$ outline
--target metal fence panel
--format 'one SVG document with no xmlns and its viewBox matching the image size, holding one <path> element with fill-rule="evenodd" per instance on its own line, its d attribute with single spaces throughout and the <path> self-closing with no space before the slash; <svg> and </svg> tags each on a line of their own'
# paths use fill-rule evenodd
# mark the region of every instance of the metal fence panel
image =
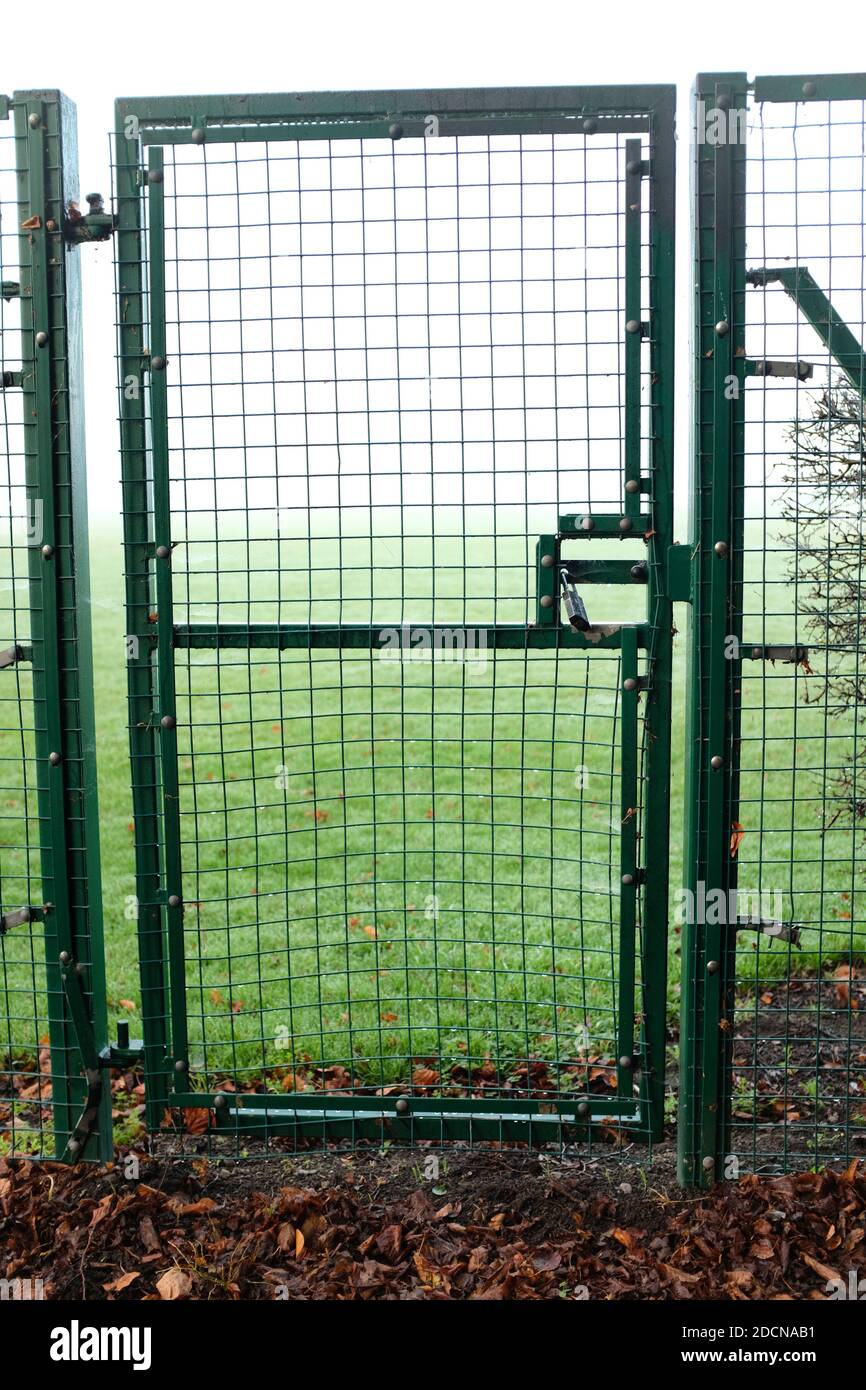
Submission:
<svg viewBox="0 0 866 1390">
<path fill-rule="evenodd" d="M 661 1131 L 664 1086 L 671 621 L 668 551 L 672 541 L 673 99 L 669 88 L 121 100 L 116 110 L 117 258 L 131 747 L 149 1124 L 297 1137 L 585 1138 L 623 1125 L 646 1138 Z"/>
</svg>

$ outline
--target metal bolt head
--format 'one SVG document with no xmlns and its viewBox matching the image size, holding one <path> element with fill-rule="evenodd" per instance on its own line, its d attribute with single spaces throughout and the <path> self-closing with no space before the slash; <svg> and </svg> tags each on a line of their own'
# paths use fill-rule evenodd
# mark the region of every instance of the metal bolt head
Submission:
<svg viewBox="0 0 866 1390">
<path fill-rule="evenodd" d="M 633 1058 L 629 1056 L 623 1056 L 619 1058 L 619 1067 L 625 1070 L 630 1070 L 633 1065 Z"/>
<path fill-rule="evenodd" d="M 714 960 L 709 960 L 706 967 L 708 974 L 714 974 L 718 972 L 719 968 L 719 962 Z"/>
<path fill-rule="evenodd" d="M 57 230 L 57 222 L 53 219 L 46 219 L 46 231 L 53 232 Z"/>
<path fill-rule="evenodd" d="M 398 122 L 390 124 L 388 132 L 389 137 L 392 141 L 396 141 L 402 138 L 404 133 L 403 126 Z"/>
<path fill-rule="evenodd" d="M 178 1059 L 174 1065 L 175 1072 L 182 1073 L 186 1071 L 188 1064 L 184 1059 Z"/>
<path fill-rule="evenodd" d="M 68 1144 L 68 1151 L 73 1158 L 79 1153 L 82 1147 L 80 1141 L 75 1139 L 71 1139 Z"/>
<path fill-rule="evenodd" d="M 405 1098 L 399 1098 L 396 1102 L 395 1108 L 397 1113 L 402 1115 L 408 1113 L 409 1109 L 409 1101 Z"/>
<path fill-rule="evenodd" d="M 710 761 L 710 765 L 713 770 L 720 770 L 724 765 L 724 760 L 722 756 L 718 755 L 714 755 Z"/>
<path fill-rule="evenodd" d="M 805 97 L 810 98 L 815 96 L 817 92 L 817 84 L 813 81 L 810 80 L 803 83 L 802 90 Z"/>
<path fill-rule="evenodd" d="M 638 481 L 634 479 L 631 479 L 625 483 L 625 492 L 629 494 L 636 494 L 639 490 L 640 485 Z"/>
<path fill-rule="evenodd" d="M 636 175 L 641 173 L 642 169 L 642 164 L 640 160 L 629 160 L 626 165 L 626 172 L 630 175 Z"/>
<path fill-rule="evenodd" d="M 197 127 L 192 129 L 191 134 L 191 138 L 193 143 L 201 145 L 205 142 L 205 132 L 203 128 Z"/>
<path fill-rule="evenodd" d="M 49 340 L 48 333 L 40 329 L 35 336 L 35 340 L 37 347 L 42 348 L 46 346 Z"/>
<path fill-rule="evenodd" d="M 56 751 L 52 751 L 49 755 L 49 763 L 53 766 L 59 766 L 62 760 L 62 755 Z"/>
<path fill-rule="evenodd" d="M 638 686 L 637 679 L 630 677 L 624 681 L 623 686 L 624 690 L 630 692 L 637 690 Z"/>
<path fill-rule="evenodd" d="M 632 886 L 635 882 L 635 876 L 630 873 L 624 873 L 621 878 L 622 885 L 627 886 Z"/>
<path fill-rule="evenodd" d="M 34 112 L 28 116 L 28 123 L 31 128 L 34 129 L 38 128 L 41 124 L 41 117 L 38 113 Z"/>
<path fill-rule="evenodd" d="M 730 99 L 727 93 L 721 92 L 716 99 L 716 105 L 721 110 L 728 110 L 730 103 Z"/>
<path fill-rule="evenodd" d="M 543 595 L 540 600 L 540 608 L 548 610 L 553 607 L 554 601 L 553 597 L 550 595 Z"/>
<path fill-rule="evenodd" d="M 587 532 L 594 530 L 595 522 L 590 516 L 586 516 L 581 519 L 581 529 Z"/>
<path fill-rule="evenodd" d="M 169 546 L 165 545 L 159 545 L 156 549 L 156 553 L 157 557 L 163 559 L 168 558 L 171 552 Z"/>
<path fill-rule="evenodd" d="M 60 963 L 64 965 L 69 964 L 71 960 L 71 954 L 65 950 L 60 953 L 59 958 Z"/>
<path fill-rule="evenodd" d="M 619 523 L 619 529 L 623 532 L 630 532 L 633 528 L 633 521 L 627 517 L 623 517 Z"/>
<path fill-rule="evenodd" d="M 551 568 L 555 562 L 555 557 L 551 554 L 544 554 L 541 559 L 541 566 L 544 568 Z"/>
<path fill-rule="evenodd" d="M 166 366 L 166 360 L 164 356 L 156 355 L 151 358 L 151 370 L 156 371 L 163 371 Z"/>
<path fill-rule="evenodd" d="M 719 320 L 715 326 L 715 330 L 718 336 L 723 337 L 727 336 L 730 330 L 730 326 L 727 320 Z"/>
<path fill-rule="evenodd" d="M 168 906 L 171 908 L 177 908 L 181 906 L 182 899 L 178 894 L 173 894 L 168 897 Z"/>
<path fill-rule="evenodd" d="M 598 129 L 598 120 L 594 117 L 586 117 L 583 122 L 583 132 L 587 134 L 595 133 Z"/>
<path fill-rule="evenodd" d="M 171 715 L 166 715 L 162 717 L 160 722 L 162 727 L 169 730 L 176 728 L 176 718 Z"/>
<path fill-rule="evenodd" d="M 630 319 L 626 323 L 626 332 L 630 334 L 638 334 L 641 330 L 641 324 L 639 320 Z"/>
<path fill-rule="evenodd" d="M 722 557 L 726 556 L 728 552 L 728 544 L 724 541 L 717 541 L 714 545 L 714 551 L 717 556 Z"/>
<path fill-rule="evenodd" d="M 47 543 L 41 547 L 41 554 L 45 560 L 52 558 L 54 551 L 53 545 Z"/>
<path fill-rule="evenodd" d="M 228 1104 L 228 1099 L 224 1093 L 220 1093 L 215 1098 L 214 1104 L 216 1109 L 220 1109 L 221 1110 L 226 1108 Z"/>
<path fill-rule="evenodd" d="M 642 580 L 646 578 L 647 570 L 646 564 L 643 562 L 638 562 L 632 566 L 630 570 L 631 577 L 637 580 Z"/>
<path fill-rule="evenodd" d="M 715 1159 L 711 1156 L 707 1156 L 702 1161 L 702 1166 L 704 1170 L 708 1172 L 714 1169 L 715 1165 Z"/>
<path fill-rule="evenodd" d="M 577 1108 L 577 1114 L 580 1116 L 584 1116 L 588 1115 L 590 1111 L 590 1107 L 588 1102 L 585 1101 L 580 1103 Z"/>
<path fill-rule="evenodd" d="M 761 647 L 753 647 L 751 655 L 753 659 L 757 660 L 761 659 L 763 653 Z"/>
<path fill-rule="evenodd" d="M 158 185 L 163 183 L 164 177 L 163 171 L 158 169 L 149 169 L 147 175 L 147 180 L 149 184 Z"/>
</svg>

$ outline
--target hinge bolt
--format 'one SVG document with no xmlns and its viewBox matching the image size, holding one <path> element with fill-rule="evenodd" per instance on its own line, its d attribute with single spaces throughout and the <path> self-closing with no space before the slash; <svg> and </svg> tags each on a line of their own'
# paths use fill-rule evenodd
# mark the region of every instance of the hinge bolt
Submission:
<svg viewBox="0 0 866 1390">
<path fill-rule="evenodd" d="M 619 1058 L 619 1067 L 625 1070 L 631 1070 L 633 1066 L 633 1058 L 629 1056 L 623 1056 Z"/>
<path fill-rule="evenodd" d="M 619 521 L 619 529 L 623 532 L 627 532 L 633 530 L 633 523 L 631 519 L 632 518 L 624 517 Z"/>
<path fill-rule="evenodd" d="M 630 160 L 626 166 L 626 172 L 630 175 L 636 175 L 642 173 L 642 162 L 639 160 Z"/>
<path fill-rule="evenodd" d="M 176 718 L 171 715 L 166 715 L 161 718 L 160 724 L 164 729 L 171 730 L 176 728 Z"/>
<path fill-rule="evenodd" d="M 707 964 L 707 972 L 712 975 L 718 972 L 719 968 L 719 962 L 711 959 Z"/>
<path fill-rule="evenodd" d="M 389 126 L 388 134 L 391 140 L 394 141 L 400 140 L 404 135 L 403 127 L 400 123 L 396 122 Z"/>
<path fill-rule="evenodd" d="M 215 1108 L 221 1110 L 226 1108 L 228 1104 L 227 1096 L 222 1092 L 215 1097 L 214 1104 Z"/>
<path fill-rule="evenodd" d="M 77 1155 L 81 1149 L 81 1145 L 79 1141 L 75 1139 L 71 1139 L 68 1144 L 68 1151 L 73 1157 Z"/>
<path fill-rule="evenodd" d="M 151 357 L 151 371 L 161 371 L 165 369 L 166 365 L 166 361 L 165 357 L 158 355 Z"/>
<path fill-rule="evenodd" d="M 179 895 L 173 894 L 168 897 L 168 906 L 171 908 L 177 908 L 181 906 L 182 899 Z"/>
<path fill-rule="evenodd" d="M 186 1071 L 188 1064 L 184 1059 L 178 1059 L 174 1065 L 175 1072 L 182 1073 Z"/>
<path fill-rule="evenodd" d="M 635 876 L 631 873 L 624 873 L 621 878 L 622 885 L 627 886 L 632 886 L 635 882 Z"/>
<path fill-rule="evenodd" d="M 51 559 L 54 553 L 54 547 L 50 544 L 47 543 L 41 547 L 41 553 L 44 559 Z"/>
<path fill-rule="evenodd" d="M 711 768 L 714 770 L 720 770 L 724 765 L 724 760 L 722 756 L 718 755 L 714 755 L 710 761 Z"/>
<path fill-rule="evenodd" d="M 544 568 L 551 568 L 555 562 L 555 557 L 551 554 L 544 554 L 541 559 L 541 566 Z"/>
<path fill-rule="evenodd" d="M 68 951 L 64 950 L 59 954 L 59 960 L 62 965 L 68 965 L 71 960 L 71 956 Z"/>
<path fill-rule="evenodd" d="M 540 600 L 540 607 L 543 609 L 549 609 L 553 607 L 554 601 L 553 597 L 550 595 L 543 595 Z"/>
<path fill-rule="evenodd" d="M 578 1115 L 583 1116 L 589 1115 L 590 1107 L 588 1102 L 585 1101 L 578 1104 L 577 1111 Z"/>
<path fill-rule="evenodd" d="M 147 182 L 154 185 L 162 184 L 164 177 L 163 171 L 158 169 L 150 169 L 147 173 Z"/>
<path fill-rule="evenodd" d="M 586 516 L 581 519 L 581 529 L 587 532 L 594 530 L 595 522 L 590 516 Z"/>
<path fill-rule="evenodd" d="M 810 80 L 803 83 L 803 87 L 802 88 L 804 96 L 808 98 L 815 97 L 817 90 L 817 86 L 815 82 Z"/>
<path fill-rule="evenodd" d="M 62 760 L 62 756 L 59 752 L 53 751 L 49 755 L 49 763 L 53 766 L 58 766 Z"/>
<path fill-rule="evenodd" d="M 641 324 L 639 320 L 632 319 L 627 321 L 626 326 L 626 332 L 630 334 L 636 334 L 641 332 Z"/>
<path fill-rule="evenodd" d="M 717 541 L 714 546 L 714 551 L 717 556 L 722 557 L 726 556 L 728 552 L 728 544 L 724 541 Z"/>
<path fill-rule="evenodd" d="M 707 1156 L 702 1161 L 702 1167 L 708 1172 L 713 1170 L 715 1166 L 715 1159 L 711 1156 Z"/>
<path fill-rule="evenodd" d="M 43 348 L 47 345 L 49 340 L 47 332 L 41 330 L 36 333 L 35 339 L 37 347 Z"/>
<path fill-rule="evenodd" d="M 630 677 L 623 682 L 623 688 L 625 691 L 630 692 L 637 690 L 638 686 L 637 679 Z"/>
<path fill-rule="evenodd" d="M 41 124 L 41 117 L 38 113 L 34 112 L 28 116 L 28 123 L 31 128 L 34 129 L 38 128 Z"/>
<path fill-rule="evenodd" d="M 193 143 L 201 145 L 205 142 L 205 132 L 203 128 L 198 127 L 191 130 L 191 138 Z"/>
<path fill-rule="evenodd" d="M 633 494 L 638 493 L 640 485 L 638 481 L 634 479 L 632 479 L 625 483 L 625 489 L 626 493 Z"/>
<path fill-rule="evenodd" d="M 715 330 L 718 336 L 723 337 L 728 335 L 730 327 L 728 321 L 724 320 L 719 320 L 715 326 Z"/>
<path fill-rule="evenodd" d="M 159 545 L 156 549 L 156 554 L 158 558 L 165 559 L 170 555 L 170 547 L 165 545 Z"/>
<path fill-rule="evenodd" d="M 398 1114 L 407 1114 L 409 1110 L 409 1101 L 405 1098 L 401 1098 L 396 1101 L 395 1109 Z"/>
<path fill-rule="evenodd" d="M 583 122 L 583 132 L 587 134 L 592 134 L 596 132 L 598 128 L 598 122 L 596 118 L 592 117 L 586 117 Z"/>
</svg>

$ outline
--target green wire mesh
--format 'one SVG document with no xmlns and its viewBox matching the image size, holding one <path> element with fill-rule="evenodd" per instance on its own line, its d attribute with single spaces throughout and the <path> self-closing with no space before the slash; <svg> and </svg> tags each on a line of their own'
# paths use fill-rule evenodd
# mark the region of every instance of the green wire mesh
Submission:
<svg viewBox="0 0 866 1390">
<path fill-rule="evenodd" d="M 743 522 L 742 589 L 736 591 L 734 625 L 741 615 L 744 643 L 740 677 L 742 724 L 739 827 L 732 828 L 741 892 L 751 900 L 740 907 L 731 1065 L 731 1152 L 749 1169 L 784 1171 L 862 1155 L 866 1134 L 866 932 L 864 928 L 864 776 L 863 632 L 864 361 L 862 352 L 840 359 L 841 335 L 831 355 L 809 318 L 808 307 L 776 280 L 752 273 L 746 295 L 746 341 L 749 357 L 811 365 L 812 373 L 747 381 L 743 481 L 736 503 Z M 775 267 L 805 267 L 860 345 L 864 340 L 864 199 L 866 192 L 863 100 L 766 103 L 751 109 L 747 156 L 746 263 L 749 273 Z"/>
<path fill-rule="evenodd" d="M 16 143 L 11 120 L 0 123 L 0 343 L 0 437 L 0 654 L 0 818 L 0 1154 L 49 1154 L 53 1152 L 52 1095 L 42 918 L 19 920 L 22 908 L 42 904 L 40 825 L 37 802 L 33 668 L 29 655 L 31 634 L 30 555 L 40 541 L 40 513 L 26 487 L 21 374 L 28 366 L 22 360 Z"/>
<path fill-rule="evenodd" d="M 553 1102 L 593 1097 L 635 1123 L 638 1081 L 616 1094 L 620 1020 L 621 654 L 526 643 L 525 628 L 536 620 L 536 540 L 569 511 L 621 512 L 623 503 L 625 136 L 513 134 L 436 139 L 315 139 L 166 146 L 158 196 L 164 208 L 167 457 L 152 460 L 169 478 L 169 516 L 150 517 L 155 541 L 169 523 L 183 943 L 169 930 L 165 953 L 183 961 L 162 1020 L 185 1043 L 189 1091 L 464 1100 L 502 1138 L 502 1100 Z M 646 622 L 646 592 L 619 585 L 588 590 L 592 621 Z M 639 1074 L 642 1001 L 638 941 L 629 942 L 627 1004 Z M 644 541 L 593 542 L 593 555 L 646 560 Z M 646 216 L 642 218 L 642 297 L 651 302 Z M 644 776 L 638 769 L 632 814 L 641 823 Z"/>
</svg>

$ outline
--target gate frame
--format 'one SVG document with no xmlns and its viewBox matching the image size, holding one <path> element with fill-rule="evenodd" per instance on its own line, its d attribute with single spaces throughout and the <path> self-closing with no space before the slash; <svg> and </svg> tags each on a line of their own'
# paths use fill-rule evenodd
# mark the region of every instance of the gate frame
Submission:
<svg viewBox="0 0 866 1390">
<path fill-rule="evenodd" d="M 188 1081 L 183 915 L 179 846 L 170 845 L 161 828 L 176 821 L 176 732 L 172 674 L 164 666 L 176 646 L 251 646 L 250 632 L 216 627 L 207 631 L 173 626 L 171 608 L 168 481 L 152 477 L 151 445 L 167 451 L 164 323 L 157 307 L 165 282 L 145 242 L 144 189 L 152 190 L 149 237 L 161 247 L 161 146 L 248 141 L 423 136 L 428 112 L 436 112 L 442 134 L 626 131 L 650 135 L 650 161 L 631 176 L 647 178 L 650 190 L 650 321 L 640 328 L 651 349 L 651 474 L 637 481 L 654 506 L 648 544 L 648 620 L 635 626 L 638 644 L 650 649 L 645 709 L 647 773 L 643 857 L 654 869 L 623 877 L 622 895 L 645 892 L 641 934 L 643 1009 L 640 1017 L 645 1060 L 638 1108 L 642 1138 L 660 1139 L 664 1122 L 670 793 L 672 621 L 675 159 L 675 87 L 641 86 L 262 95 L 121 98 L 115 104 L 119 364 L 120 392 L 130 736 L 148 1129 L 158 1129 L 167 1108 L 212 1108 L 219 1126 L 263 1131 L 382 1136 L 385 1123 L 391 1138 L 550 1138 L 552 1128 L 589 1133 L 588 1107 L 557 1101 L 554 1115 L 536 1102 L 504 1102 L 480 1115 L 478 1103 L 411 1098 L 411 1105 L 367 1097 L 245 1097 L 243 1110 L 226 1095 L 192 1091 Z M 304 644 L 340 645 L 341 630 L 299 634 L 273 629 L 262 642 L 271 647 Z M 531 645 L 586 647 L 584 634 L 534 627 Z M 626 401 L 632 456 L 641 444 L 634 395 Z M 499 643 L 524 647 L 528 630 L 522 627 Z M 624 496 L 622 513 L 639 515 L 639 496 Z M 626 360 L 639 347 L 639 337 L 626 334 Z M 145 377 L 150 383 L 151 415 L 145 410 Z M 351 634 L 363 645 L 373 645 L 372 634 Z M 607 1113 L 624 1109 L 617 1097 Z"/>
</svg>

